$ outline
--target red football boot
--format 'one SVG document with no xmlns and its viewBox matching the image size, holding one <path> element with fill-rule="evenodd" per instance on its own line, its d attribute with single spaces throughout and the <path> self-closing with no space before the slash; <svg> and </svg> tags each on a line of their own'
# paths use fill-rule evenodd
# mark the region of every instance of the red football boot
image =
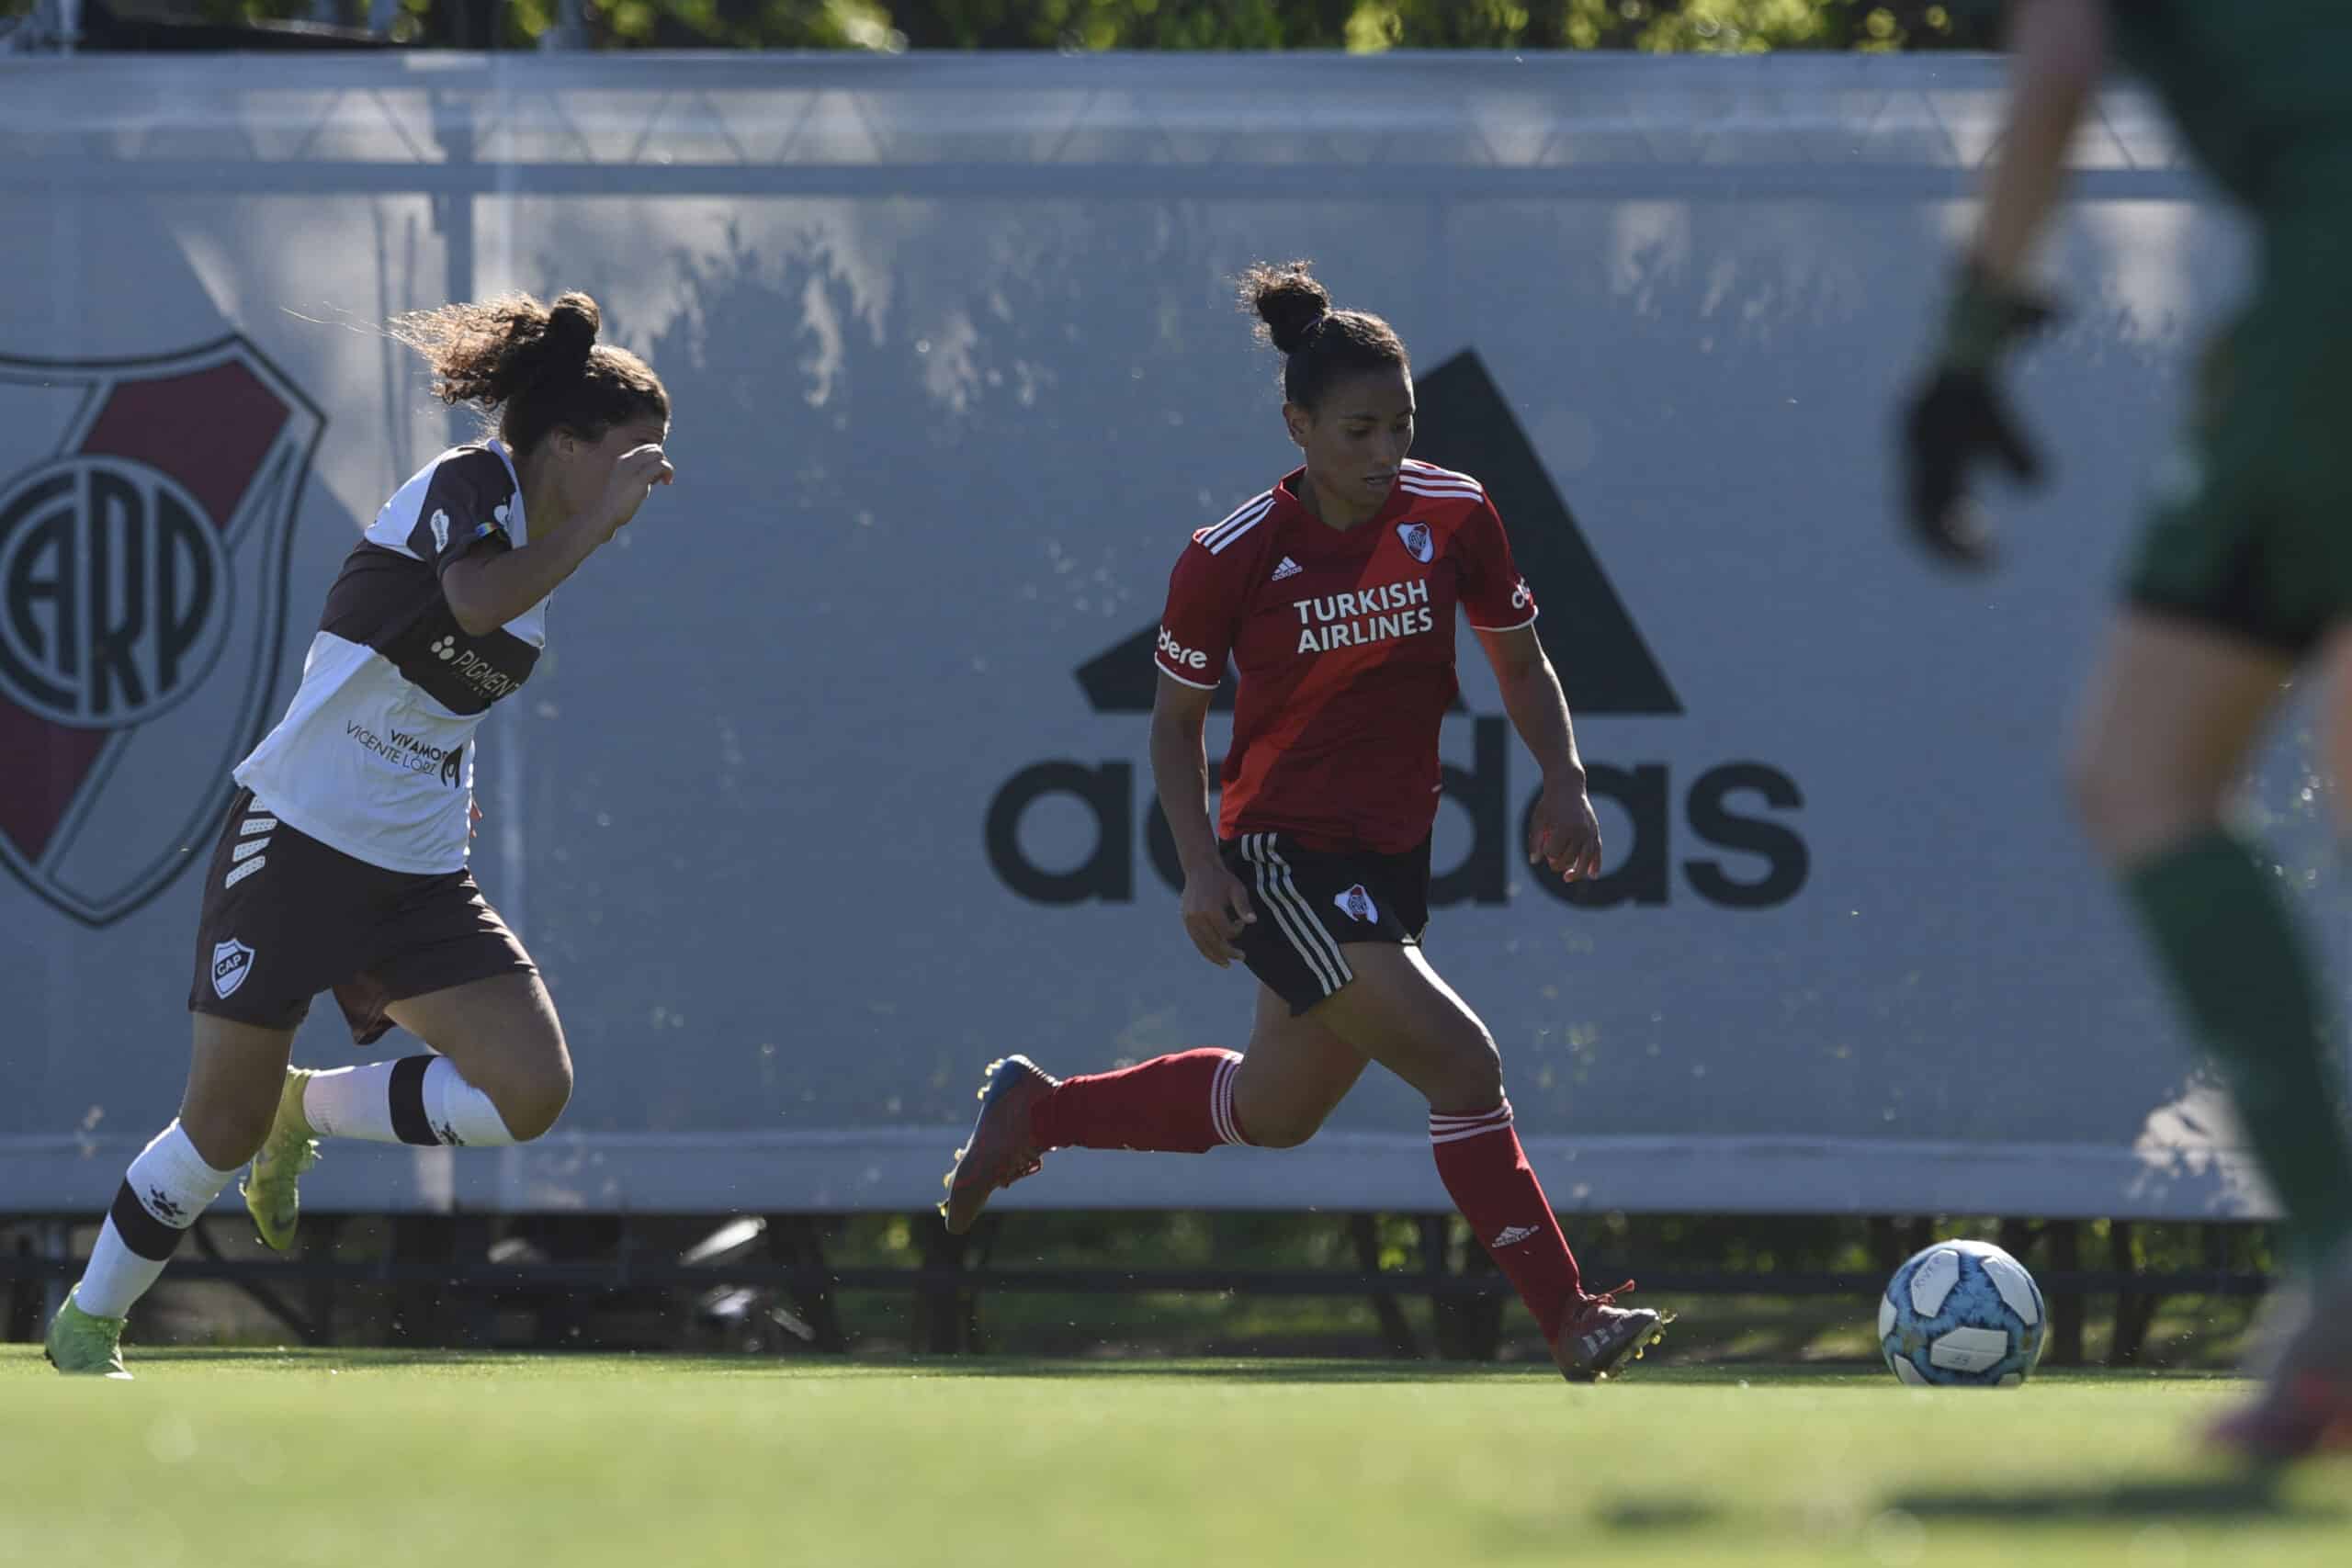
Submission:
<svg viewBox="0 0 2352 1568">
<path fill-rule="evenodd" d="M 1649 1309 L 1625 1309 L 1615 1305 L 1615 1296 L 1636 1288 L 1630 1280 L 1609 1292 L 1584 1297 L 1568 1310 L 1551 1346 L 1555 1364 L 1568 1382 L 1586 1382 L 1604 1381 L 1662 1337 L 1664 1327 L 1674 1320 L 1674 1314 Z"/>
<path fill-rule="evenodd" d="M 969 1231 L 993 1191 L 1037 1172 L 1043 1161 L 1031 1130 L 1031 1112 L 1035 1103 L 1059 1083 L 1024 1056 L 1016 1054 L 991 1064 L 978 1099 L 982 1104 L 973 1130 L 944 1181 L 949 1196 L 938 1206 L 949 1233 L 960 1235 Z"/>
<path fill-rule="evenodd" d="M 2208 1431 L 2209 1441 L 2257 1464 L 2283 1463 L 2322 1451 L 2352 1450 L 2352 1385 L 2314 1374 L 2277 1383 L 2252 1404 L 2217 1421 Z"/>
</svg>

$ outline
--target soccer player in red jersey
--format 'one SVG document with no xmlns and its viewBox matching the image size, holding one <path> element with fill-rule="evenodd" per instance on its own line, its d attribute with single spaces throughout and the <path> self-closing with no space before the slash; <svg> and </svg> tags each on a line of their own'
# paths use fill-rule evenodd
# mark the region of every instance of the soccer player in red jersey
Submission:
<svg viewBox="0 0 2352 1568">
<path fill-rule="evenodd" d="M 1193 539 L 1176 565 L 1159 636 L 1151 755 L 1159 797 L 1185 869 L 1181 917 L 1200 954 L 1221 968 L 1239 959 L 1261 981 L 1248 1052 L 1190 1050 L 1107 1074 L 1056 1079 L 1019 1055 L 990 1066 L 974 1134 L 957 1156 L 942 1211 L 950 1232 L 968 1230 L 993 1191 L 1035 1171 L 1044 1153 L 1066 1146 L 1201 1153 L 1225 1143 L 1290 1148 L 1308 1140 L 1373 1061 L 1395 1072 L 1428 1098 L 1432 1153 L 1450 1195 L 1532 1311 L 1566 1377 L 1606 1378 L 1655 1341 L 1668 1318 L 1583 1290 L 1577 1263 L 1515 1134 L 1495 1042 L 1423 956 L 1442 717 L 1456 694 L 1454 610 L 1464 611 L 1494 668 L 1510 719 L 1542 767 L 1545 784 L 1530 823 L 1530 860 L 1571 881 L 1599 873 L 1602 849 L 1562 689 L 1532 627 L 1537 607 L 1515 568 L 1500 518 L 1476 479 L 1409 459 L 1416 404 L 1406 346 L 1380 318 L 1338 310 L 1303 262 L 1250 269 L 1242 296 L 1283 358 L 1284 421 L 1305 465 Z M 1229 658 L 1239 687 L 1217 825 L 1209 820 L 1204 722 Z"/>
</svg>

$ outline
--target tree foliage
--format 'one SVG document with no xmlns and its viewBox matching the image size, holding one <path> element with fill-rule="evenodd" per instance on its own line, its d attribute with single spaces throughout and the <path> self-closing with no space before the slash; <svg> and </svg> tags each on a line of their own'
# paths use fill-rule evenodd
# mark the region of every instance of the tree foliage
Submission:
<svg viewBox="0 0 2352 1568">
<path fill-rule="evenodd" d="M 1964 0 L 1930 4 L 1917 0 L 583 0 L 587 41 L 592 47 L 905 50 L 1383 50 L 1398 49 L 1617 50 L 1695 52 L 1991 47 L 1994 38 L 1988 6 Z M 559 26 L 560 0 L 403 0 L 391 31 L 401 41 L 444 47 L 533 47 Z M 366 1 L 309 0 L 198 0 L 210 19 L 365 20 Z"/>
</svg>

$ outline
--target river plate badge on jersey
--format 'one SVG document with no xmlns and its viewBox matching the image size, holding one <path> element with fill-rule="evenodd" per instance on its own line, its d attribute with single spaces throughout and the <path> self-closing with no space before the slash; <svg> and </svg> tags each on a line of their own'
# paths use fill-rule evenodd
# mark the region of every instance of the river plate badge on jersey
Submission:
<svg viewBox="0 0 2352 1568">
<path fill-rule="evenodd" d="M 284 637 L 289 551 L 299 502 L 325 421 L 316 406 L 241 334 L 181 352 L 134 360 L 55 361 L 0 356 L 0 865 L 59 912 L 97 929 L 137 910 L 191 863 L 200 865 L 233 785 L 228 773 L 266 729 Z"/>
</svg>

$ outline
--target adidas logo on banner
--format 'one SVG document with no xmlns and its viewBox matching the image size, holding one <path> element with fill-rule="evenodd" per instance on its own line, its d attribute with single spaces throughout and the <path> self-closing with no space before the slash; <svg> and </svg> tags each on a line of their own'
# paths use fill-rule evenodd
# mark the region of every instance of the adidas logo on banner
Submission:
<svg viewBox="0 0 2352 1568">
<path fill-rule="evenodd" d="M 1507 906 L 1527 888 L 1583 910 L 1664 907 L 1679 896 L 1735 911 L 1771 911 L 1799 896 L 1810 879 L 1811 852 L 1801 828 L 1805 796 L 1789 773 L 1741 752 L 1710 762 L 1686 740 L 1676 759 L 1645 749 L 1622 761 L 1589 760 L 1589 793 L 1627 818 L 1618 862 L 1595 879 L 1511 878 L 1510 822 L 1534 807 L 1524 779 L 1513 787 L 1510 721 L 1504 714 L 1476 713 L 1456 694 L 1445 723 L 1469 744 L 1444 761 L 1438 792 L 1468 818 L 1471 841 L 1451 866 L 1431 868 L 1430 906 Z M 1445 468 L 1476 476 L 1498 507 L 1522 581 L 1512 585 L 1515 620 L 1540 600 L 1545 612 L 1532 628 L 1552 664 L 1562 672 L 1575 718 L 1674 719 L 1686 709 L 1505 396 L 1475 351 L 1466 350 L 1416 378 L 1421 455 Z M 1134 902 L 1139 853 L 1168 890 L 1182 890 L 1183 876 L 1173 838 L 1155 806 L 1138 815 L 1136 762 L 1115 755 L 1091 762 L 1051 755 L 1018 771 L 999 787 L 984 813 L 986 855 L 999 880 L 1018 897 L 1046 905 Z M 1100 716 L 1147 715 L 1159 700 L 1159 626 L 1148 621 L 1074 670 L 1090 708 Z M 1074 803 L 1095 822 L 1094 852 L 1073 868 L 1032 860 L 1019 830 L 1026 811 L 1051 795 Z M 1397 525 L 1400 547 L 1417 560 L 1435 560 L 1439 540 L 1424 520 Z M 1234 670 L 1225 668 L 1206 705 L 1215 712 L 1234 713 L 1238 687 Z M 1673 733 L 1647 725 L 1621 732 L 1627 747 Z M 1378 918 L 1367 890 L 1362 915 L 1341 896 L 1339 908 L 1368 925 Z M 1282 556 L 1271 577 L 1275 584 L 1305 571 L 1295 559 Z"/>
<path fill-rule="evenodd" d="M 1540 1234 L 1539 1228 L 1532 1225 L 1512 1225 L 1500 1232 L 1490 1245 L 1495 1248 L 1506 1248 L 1528 1240 Z"/>
</svg>

